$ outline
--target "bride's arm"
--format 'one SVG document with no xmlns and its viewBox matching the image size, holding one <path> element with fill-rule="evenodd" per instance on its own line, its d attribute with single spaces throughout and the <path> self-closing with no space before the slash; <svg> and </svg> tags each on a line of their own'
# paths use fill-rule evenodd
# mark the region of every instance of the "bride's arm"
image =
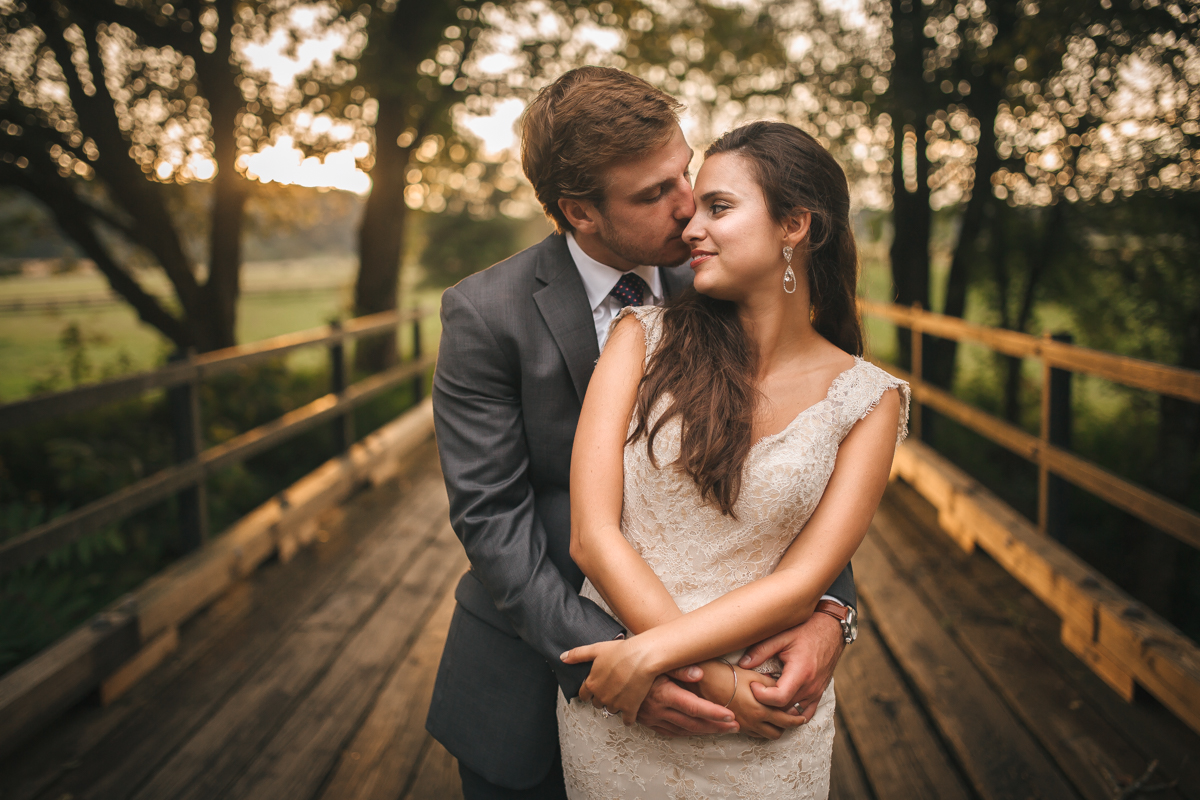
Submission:
<svg viewBox="0 0 1200 800">
<path fill-rule="evenodd" d="M 623 456 L 626 437 L 644 367 L 646 350 L 644 330 L 636 319 L 624 319 L 613 330 L 590 381 L 574 440 L 571 470 L 571 504 L 572 516 L 571 555 L 616 615 L 636 635 L 681 617 L 681 612 L 653 570 L 621 534 L 620 522 L 623 499 Z M 689 678 L 698 693 L 719 713 L 722 705 L 734 712 L 742 732 L 776 739 L 782 730 L 799 724 L 799 718 L 761 704 L 749 690 L 748 672 L 738 669 L 747 676 L 738 689 L 727 666 L 716 661 L 696 660 L 702 670 L 700 679 Z M 636 718 L 649 684 L 624 719 L 631 722 Z M 585 690 L 580 699 L 591 699 Z"/>
<path fill-rule="evenodd" d="M 637 708 L 653 675 L 736 650 L 803 622 L 810 616 L 820 596 L 846 564 L 860 544 L 885 489 L 895 447 L 896 423 L 901 409 L 897 390 L 888 390 L 872 412 L 853 427 L 840 446 L 835 468 L 816 511 L 773 573 L 733 591 L 691 613 L 667 620 L 627 642 L 602 643 L 572 650 L 563 659 L 568 662 L 596 661 L 584 688 L 609 708 Z"/>
<path fill-rule="evenodd" d="M 674 601 L 652 569 L 624 538 L 619 527 L 623 496 L 623 451 L 646 355 L 644 328 L 632 315 L 619 322 L 611 334 L 589 382 L 574 441 L 571 464 L 571 556 L 623 624 L 637 635 L 682 615 Z"/>
<path fill-rule="evenodd" d="M 742 648 L 807 620 L 823 593 L 850 560 L 862 540 L 886 488 L 895 449 L 896 421 L 900 412 L 899 393 L 894 389 L 886 391 L 874 411 L 853 427 L 839 448 L 836 465 L 817 509 L 771 574 L 735 590 L 701 608 L 647 633 L 651 640 L 645 643 L 661 650 L 665 662 L 683 659 L 680 664 Z"/>
</svg>

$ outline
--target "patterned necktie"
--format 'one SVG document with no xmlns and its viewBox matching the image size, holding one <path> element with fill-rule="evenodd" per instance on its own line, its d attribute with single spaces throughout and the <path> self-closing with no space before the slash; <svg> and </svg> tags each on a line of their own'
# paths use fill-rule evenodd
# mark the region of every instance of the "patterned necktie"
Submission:
<svg viewBox="0 0 1200 800">
<path fill-rule="evenodd" d="M 610 296 L 617 298 L 622 307 L 633 305 L 640 306 L 644 304 L 644 298 L 649 289 L 647 283 L 640 277 L 632 272 L 625 272 L 610 292 Z"/>
</svg>

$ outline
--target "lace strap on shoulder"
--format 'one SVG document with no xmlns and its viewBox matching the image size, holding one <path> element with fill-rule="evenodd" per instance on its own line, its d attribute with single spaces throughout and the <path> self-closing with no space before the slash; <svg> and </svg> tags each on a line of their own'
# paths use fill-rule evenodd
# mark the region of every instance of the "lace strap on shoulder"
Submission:
<svg viewBox="0 0 1200 800">
<path fill-rule="evenodd" d="M 621 309 L 611 322 L 608 333 L 610 338 L 618 323 L 628 316 L 635 316 L 642 325 L 645 333 L 646 355 L 647 361 L 656 348 L 661 337 L 661 321 L 662 307 L 646 305 L 644 306 L 628 306 Z"/>
<path fill-rule="evenodd" d="M 847 434 L 856 422 L 864 418 L 873 411 L 886 391 L 894 388 L 899 391 L 901 403 L 901 412 L 898 420 L 896 441 L 897 445 L 907 437 L 911 394 L 909 384 L 867 361 L 860 361 L 855 371 L 859 374 L 853 384 L 852 397 L 846 407 L 847 411 L 843 434 Z"/>
</svg>

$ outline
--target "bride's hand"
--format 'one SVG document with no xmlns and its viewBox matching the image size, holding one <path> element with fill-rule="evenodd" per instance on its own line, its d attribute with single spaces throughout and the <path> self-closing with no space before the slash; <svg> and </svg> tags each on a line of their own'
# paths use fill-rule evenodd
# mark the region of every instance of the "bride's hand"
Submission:
<svg viewBox="0 0 1200 800">
<path fill-rule="evenodd" d="M 589 676 L 580 689 L 579 696 L 581 700 L 590 700 L 595 707 L 604 708 L 613 713 L 619 713 L 626 725 L 634 724 L 639 710 L 658 673 L 647 653 L 640 648 L 636 638 L 628 640 L 607 641 L 575 648 L 561 655 L 561 660 L 568 665 L 593 661 Z"/>
<path fill-rule="evenodd" d="M 723 705 L 729 700 L 727 707 L 733 712 L 742 732 L 759 738 L 778 739 L 786 729 L 796 727 L 806 721 L 798 715 L 791 715 L 780 709 L 760 703 L 751 688 L 753 682 L 769 688 L 775 685 L 775 679 L 763 674 L 733 666 L 721 661 L 709 661 L 702 665 L 705 676 L 700 685 L 701 693 L 708 700 Z M 733 674 L 732 670 L 737 672 L 736 691 L 733 687 Z"/>
</svg>

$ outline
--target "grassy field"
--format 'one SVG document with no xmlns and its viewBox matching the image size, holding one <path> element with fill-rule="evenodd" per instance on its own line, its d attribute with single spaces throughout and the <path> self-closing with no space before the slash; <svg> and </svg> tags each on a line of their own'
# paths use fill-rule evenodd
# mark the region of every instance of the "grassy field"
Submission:
<svg viewBox="0 0 1200 800">
<path fill-rule="evenodd" d="M 121 302 L 107 305 L 53 311 L 0 313 L 0 402 L 10 402 L 40 390 L 69 388 L 73 373 L 90 382 L 131 371 L 151 369 L 165 361 L 172 347 L 152 328 L 140 322 L 131 308 Z M 352 257 L 324 256 L 301 260 L 248 263 L 243 274 L 244 294 L 239 308 L 238 341 L 244 343 L 318 326 L 349 313 L 354 267 Z M 92 296 L 107 293 L 106 279 L 97 274 L 79 273 L 41 277 L 14 276 L 0 279 L 0 301 Z M 318 364 L 326 355 L 316 349 L 298 351 L 290 362 L 297 368 Z M 269 294 L 262 289 L 329 286 L 327 291 Z M 414 298 L 425 307 L 437 306 L 438 291 L 419 291 Z M 145 281 L 148 288 L 165 291 L 165 285 L 152 279 Z M 405 291 L 405 306 L 413 304 L 414 294 Z"/>
</svg>

